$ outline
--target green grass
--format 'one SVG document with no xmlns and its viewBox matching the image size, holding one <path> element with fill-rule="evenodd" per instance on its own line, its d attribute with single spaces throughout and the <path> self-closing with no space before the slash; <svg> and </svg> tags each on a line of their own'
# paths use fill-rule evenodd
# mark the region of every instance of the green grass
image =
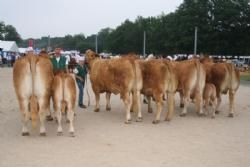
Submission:
<svg viewBox="0 0 250 167">
<path fill-rule="evenodd" d="M 241 74 L 240 79 L 246 81 L 250 81 L 250 75 L 242 75 Z"/>
</svg>

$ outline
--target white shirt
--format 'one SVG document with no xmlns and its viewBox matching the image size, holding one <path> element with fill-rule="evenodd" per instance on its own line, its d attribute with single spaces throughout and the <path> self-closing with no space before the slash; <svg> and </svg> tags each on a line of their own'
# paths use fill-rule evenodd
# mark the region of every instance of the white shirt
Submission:
<svg viewBox="0 0 250 167">
<path fill-rule="evenodd" d="M 60 58 L 61 57 L 56 57 L 57 64 L 58 62 L 59 64 Z M 66 65 L 68 65 L 69 61 L 66 57 Z"/>
</svg>

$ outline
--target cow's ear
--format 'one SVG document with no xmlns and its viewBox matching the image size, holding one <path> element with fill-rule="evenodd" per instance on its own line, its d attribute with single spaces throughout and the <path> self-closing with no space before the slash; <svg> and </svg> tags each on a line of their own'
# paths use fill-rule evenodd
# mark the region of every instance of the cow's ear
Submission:
<svg viewBox="0 0 250 167">
<path fill-rule="evenodd" d="M 97 55 L 95 52 L 95 57 L 100 57 L 98 53 Z"/>
</svg>

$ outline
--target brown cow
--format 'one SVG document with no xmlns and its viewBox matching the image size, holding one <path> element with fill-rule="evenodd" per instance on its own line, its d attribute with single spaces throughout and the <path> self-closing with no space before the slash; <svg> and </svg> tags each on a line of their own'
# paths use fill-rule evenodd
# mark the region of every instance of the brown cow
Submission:
<svg viewBox="0 0 250 167">
<path fill-rule="evenodd" d="M 67 118 L 69 121 L 69 131 L 71 136 L 74 136 L 74 127 L 73 125 L 74 113 L 76 98 L 76 86 L 74 77 L 70 74 L 62 73 L 58 73 L 54 78 L 52 88 L 53 94 L 53 98 L 54 110 L 56 114 L 58 124 L 58 128 L 57 131 L 58 135 L 62 135 L 62 127 L 61 125 L 62 113 L 64 113 L 66 108 L 67 108 Z"/>
<path fill-rule="evenodd" d="M 107 97 L 107 104 L 106 108 L 109 109 L 110 107 L 109 98 L 110 100 L 110 93 L 119 94 L 125 105 L 126 119 L 125 123 L 131 123 L 131 118 L 130 111 L 132 103 L 132 91 L 133 93 L 133 100 L 134 98 L 137 104 L 140 100 L 140 90 L 142 86 L 142 81 L 139 65 L 132 60 L 120 58 L 116 59 L 100 59 L 98 55 L 94 52 L 90 50 L 86 50 L 86 58 L 90 68 L 90 78 L 93 90 L 95 95 L 96 101 L 95 111 L 97 112 L 99 111 L 99 107 L 100 93 L 104 93 L 104 92 L 108 93 L 106 97 Z M 137 121 L 141 121 L 142 119 L 140 104 L 138 109 Z"/>
<path fill-rule="evenodd" d="M 22 120 L 23 124 L 22 131 L 22 135 L 25 136 L 29 135 L 29 130 L 28 132 L 27 125 L 31 115 L 32 125 L 35 126 L 38 118 L 38 113 L 40 120 L 40 135 L 44 136 L 46 135 L 46 131 L 44 123 L 46 114 L 46 111 L 48 111 L 51 88 L 53 77 L 52 65 L 50 60 L 42 56 L 36 56 L 30 53 L 28 55 L 16 61 L 13 68 L 13 78 L 15 90 L 19 103 L 19 107 L 22 114 Z"/>
<path fill-rule="evenodd" d="M 191 60 L 187 60 L 179 62 L 172 62 L 174 67 L 174 71 L 178 81 L 178 87 L 177 89 L 180 93 L 181 101 L 181 105 L 183 109 L 180 116 L 185 116 L 187 112 L 187 107 L 188 103 L 190 100 L 190 95 L 193 94 L 195 95 L 196 111 L 198 114 L 203 115 L 202 105 L 203 99 L 202 101 L 202 96 L 205 85 L 206 74 L 203 65 L 198 61 L 200 60 L 193 59 Z M 164 62 L 169 62 L 165 60 L 164 60 Z"/>
<path fill-rule="evenodd" d="M 143 86 L 141 92 L 143 94 L 148 97 L 149 104 L 148 107 L 149 112 L 151 109 L 151 103 L 149 98 L 152 97 L 154 98 L 157 106 L 157 110 L 155 118 L 153 122 L 155 124 L 159 123 L 160 121 L 160 116 L 162 111 L 163 101 L 163 97 L 167 91 L 168 99 L 168 111 L 165 119 L 166 121 L 170 121 L 172 117 L 174 110 L 174 98 L 175 92 L 177 88 L 177 79 L 174 73 L 172 64 L 169 62 L 163 62 L 160 60 L 153 59 L 146 61 L 142 60 L 138 60 L 142 72 L 143 82 Z"/>
<path fill-rule="evenodd" d="M 239 71 L 237 70 L 233 64 L 227 63 L 214 63 L 213 60 L 207 57 L 205 57 L 200 60 L 204 65 L 206 72 L 206 82 L 214 84 L 216 88 L 217 100 L 216 112 L 218 112 L 218 108 L 221 102 L 221 94 L 227 94 L 228 91 L 229 93 L 229 102 L 230 100 L 229 107 L 229 112 L 228 116 L 233 118 L 234 114 L 234 100 L 235 94 L 237 91 L 239 87 L 240 81 Z"/>
</svg>

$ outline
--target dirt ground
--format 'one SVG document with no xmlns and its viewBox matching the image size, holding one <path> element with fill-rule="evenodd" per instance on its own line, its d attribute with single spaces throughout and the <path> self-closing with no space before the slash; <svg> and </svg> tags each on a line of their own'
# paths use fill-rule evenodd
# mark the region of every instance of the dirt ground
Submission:
<svg viewBox="0 0 250 167">
<path fill-rule="evenodd" d="M 143 122 L 139 123 L 134 121 L 129 125 L 124 124 L 125 117 L 125 113 L 123 109 L 123 104 L 120 100 L 119 96 L 112 96 L 111 100 L 112 110 L 109 112 L 105 110 L 105 104 L 104 95 L 101 96 L 101 111 L 98 113 L 93 112 L 94 97 L 89 83 L 89 88 L 91 99 L 91 106 L 84 110 L 77 107 L 75 121 L 76 137 L 69 137 L 67 123 L 63 122 L 64 136 L 56 136 L 57 125 L 54 121 L 46 123 L 47 131 L 47 137 L 39 137 L 39 129 L 32 129 L 30 137 L 25 137 L 21 136 L 21 120 L 16 97 L 14 91 L 12 80 L 12 68 L 0 68 L 0 167 L 78 167 L 82 166 L 91 167 L 129 167 L 133 166 L 138 167 L 190 167 L 250 167 L 250 103 L 249 99 L 250 95 L 250 87 L 245 84 L 241 85 L 236 96 L 236 116 L 233 118 L 227 118 L 228 110 L 228 97 L 223 95 L 223 101 L 220 108 L 221 112 L 214 120 L 209 117 L 199 117 L 195 114 L 193 103 L 188 109 L 188 115 L 183 118 L 178 116 L 181 108 L 177 107 L 179 100 L 176 95 L 176 110 L 174 118 L 171 122 L 164 122 L 165 108 L 162 117 L 161 123 L 157 125 L 152 124 L 154 114 L 147 114 L 146 105 L 143 105 Z M 84 100 L 87 101 L 87 95 Z"/>
</svg>

